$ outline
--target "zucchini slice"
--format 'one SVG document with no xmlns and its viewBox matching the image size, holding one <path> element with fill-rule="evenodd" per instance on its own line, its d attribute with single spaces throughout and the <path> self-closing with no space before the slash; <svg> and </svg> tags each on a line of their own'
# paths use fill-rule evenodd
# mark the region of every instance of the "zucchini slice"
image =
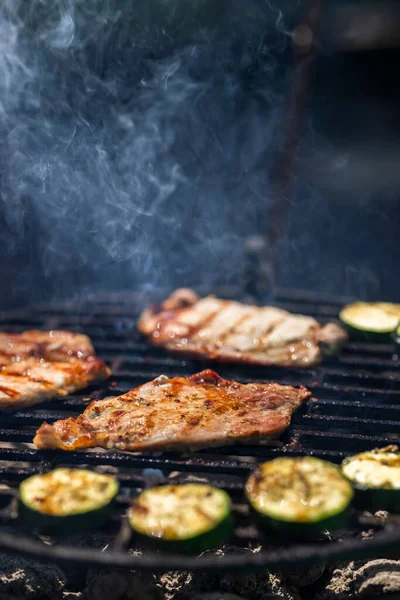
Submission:
<svg viewBox="0 0 400 600">
<path fill-rule="evenodd" d="M 168 485 L 145 490 L 134 500 L 128 512 L 128 517 L 131 527 L 141 541 L 149 543 L 161 550 L 170 550 L 175 552 L 192 553 L 199 553 L 222 544 L 229 538 L 232 530 L 231 498 L 223 491 L 209 485 L 190 483 L 179 485 Z"/>
<path fill-rule="evenodd" d="M 353 337 L 368 339 L 373 341 L 386 340 L 399 324 L 400 320 L 400 304 L 395 304 L 380 302 L 373 303 L 357 302 L 343 307 L 339 315 L 340 319 L 347 327 Z"/>
<path fill-rule="evenodd" d="M 62 531 L 66 533 L 98 525 L 107 518 L 112 502 L 118 493 L 119 485 L 116 479 L 112 476 L 81 469 L 58 468 L 48 473 L 35 475 L 23 481 L 20 486 L 19 501 L 19 515 L 22 522 L 30 526 L 41 529 Z"/>
<path fill-rule="evenodd" d="M 355 491 L 355 501 L 360 508 L 371 511 L 384 510 L 400 512 L 400 454 L 398 446 L 387 446 L 387 447 L 361 453 L 345 459 L 342 464 L 342 471 L 344 475 L 352 484 Z"/>
<path fill-rule="evenodd" d="M 392 336 L 393 339 L 395 343 L 396 351 L 399 352 L 400 352 L 400 324 L 399 324 Z"/>
<path fill-rule="evenodd" d="M 334 529 L 344 526 L 347 520 L 348 508 L 353 496 L 352 486 L 343 476 L 338 467 L 326 461 L 311 457 L 281 457 L 259 465 L 258 469 L 250 477 L 246 485 L 246 495 L 250 505 L 259 518 L 260 525 L 279 534 L 289 534 L 302 537 L 313 537 L 328 529 Z"/>
</svg>

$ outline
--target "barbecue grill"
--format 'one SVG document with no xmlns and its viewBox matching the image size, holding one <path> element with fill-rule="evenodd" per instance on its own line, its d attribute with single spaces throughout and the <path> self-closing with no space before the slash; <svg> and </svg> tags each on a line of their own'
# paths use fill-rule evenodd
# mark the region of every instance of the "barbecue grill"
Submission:
<svg viewBox="0 0 400 600">
<path fill-rule="evenodd" d="M 20 331 L 31 328 L 66 328 L 90 335 L 100 356 L 110 364 L 113 374 L 109 381 L 94 385 L 90 389 L 13 414 L 2 415 L 0 433 L 1 526 L 0 548 L 44 560 L 113 567 L 139 568 L 154 571 L 166 571 L 171 569 L 206 570 L 258 569 L 307 565 L 319 562 L 387 555 L 400 547 L 400 526 L 395 516 L 382 520 L 354 511 L 349 529 L 339 532 L 339 537 L 310 543 L 280 542 L 262 537 L 248 516 L 243 495 L 244 482 L 254 465 L 263 460 L 284 455 L 312 455 L 338 463 L 349 454 L 397 442 L 400 437 L 400 382 L 399 361 L 391 344 L 348 343 L 340 355 L 313 369 L 304 369 L 226 365 L 212 365 L 222 376 L 244 382 L 270 380 L 292 385 L 302 384 L 311 389 L 316 400 L 311 400 L 293 417 L 292 424 L 281 439 L 272 446 L 238 446 L 187 453 L 127 453 L 112 451 L 79 451 L 68 453 L 57 451 L 37 451 L 31 443 L 36 428 L 45 420 L 49 422 L 82 412 L 86 401 L 121 394 L 161 374 L 186 376 L 210 365 L 206 362 L 185 360 L 149 346 L 137 333 L 138 297 L 131 295 L 98 296 L 91 301 L 41 305 L 25 311 L 3 313 L 1 327 L 5 331 Z M 232 545 L 244 551 L 228 552 L 217 558 L 212 552 L 195 557 L 146 552 L 142 554 L 129 552 L 132 545 L 123 515 L 132 497 L 146 486 L 174 481 L 181 482 L 193 477 L 204 478 L 229 492 L 233 499 L 236 516 L 236 526 Z M 31 532 L 21 532 L 13 523 L 16 488 L 21 480 L 33 474 L 61 466 L 88 466 L 97 470 L 115 473 L 121 484 L 121 491 L 107 532 L 113 539 L 106 552 L 90 546 L 74 547 L 67 537 L 57 538 L 51 546 Z M 275 304 L 288 310 L 314 316 L 322 322 L 337 318 L 339 308 L 348 298 L 324 298 L 310 293 L 282 290 L 276 293 Z M 236 289 L 217 290 L 220 296 L 239 298 Z M 370 539 L 362 539 L 360 532 L 367 527 L 376 531 Z"/>
</svg>

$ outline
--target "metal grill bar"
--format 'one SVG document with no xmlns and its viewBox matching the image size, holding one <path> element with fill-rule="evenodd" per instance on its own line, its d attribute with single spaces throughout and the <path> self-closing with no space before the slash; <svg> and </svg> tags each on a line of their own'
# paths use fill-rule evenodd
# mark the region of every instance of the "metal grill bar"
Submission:
<svg viewBox="0 0 400 600">
<path fill-rule="evenodd" d="M 400 441 L 400 379 L 399 360 L 390 344 L 348 343 L 339 357 L 311 370 L 209 364 L 184 360 L 149 346 L 136 332 L 136 296 L 114 296 L 110 298 L 103 296 L 90 303 L 64 303 L 40 306 L 26 313 L 15 312 L 2 315 L 1 330 L 20 331 L 31 328 L 66 328 L 87 333 L 92 339 L 98 352 L 111 366 L 113 373 L 111 380 L 79 393 L 13 414 L 2 415 L 0 426 L 0 505 L 15 494 L 19 482 L 27 476 L 53 468 L 57 465 L 89 465 L 93 468 L 115 473 L 121 483 L 121 494 L 118 500 L 116 518 L 123 512 L 133 495 L 145 486 L 168 481 L 185 481 L 189 478 L 205 478 L 232 494 L 238 509 L 234 542 L 244 547 L 262 540 L 247 516 L 242 493 L 244 480 L 257 462 L 282 455 L 312 455 L 339 463 L 348 454 Z M 272 380 L 293 385 L 303 384 L 311 390 L 315 398 L 294 415 L 290 428 L 272 447 L 239 445 L 184 454 L 170 453 L 147 454 L 97 451 L 61 452 L 38 452 L 31 443 L 36 428 L 44 421 L 52 422 L 61 418 L 79 415 L 90 400 L 121 394 L 161 374 L 186 376 L 211 365 L 224 377 L 244 382 Z M 321 560 L 379 554 L 400 543 L 400 531 L 384 532 L 367 542 L 350 538 L 343 544 L 309 544 L 304 548 L 287 543 L 287 548 L 225 557 L 216 564 L 215 558 L 185 559 L 185 568 L 198 569 L 262 568 L 266 566 L 304 564 Z M 157 569 L 182 568 L 182 558 L 149 555 L 139 558 L 115 549 L 105 553 L 89 548 L 79 550 L 62 546 L 49 548 L 38 542 L 1 533 L 0 545 L 12 551 L 30 553 L 38 558 L 123 566 Z M 325 298 L 323 303 L 318 296 L 285 290 L 278 293 L 276 304 L 291 311 L 312 315 L 323 321 L 337 317 L 342 299 Z M 229 294 L 220 293 L 230 298 L 234 295 L 231 289 Z"/>
</svg>

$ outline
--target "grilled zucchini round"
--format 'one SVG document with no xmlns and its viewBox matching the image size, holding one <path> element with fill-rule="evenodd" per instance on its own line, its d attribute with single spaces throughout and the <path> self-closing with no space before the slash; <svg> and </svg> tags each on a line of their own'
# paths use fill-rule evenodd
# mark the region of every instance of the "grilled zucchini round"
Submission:
<svg viewBox="0 0 400 600">
<path fill-rule="evenodd" d="M 355 491 L 355 499 L 357 506 L 362 509 L 371 511 L 384 510 L 400 512 L 400 452 L 396 445 L 365 452 L 352 456 L 344 460 L 342 464 L 342 471 L 344 475 L 352 484 Z"/>
<path fill-rule="evenodd" d="M 395 341 L 396 350 L 399 354 L 400 352 L 400 324 L 399 324 L 392 336 L 394 343 Z"/>
<path fill-rule="evenodd" d="M 128 512 L 128 517 L 130 524 L 136 535 L 141 541 L 149 543 L 161 550 L 168 550 L 180 553 L 200 553 L 206 550 L 220 545 L 228 539 L 231 533 L 233 524 L 230 498 L 225 492 L 209 485 L 189 483 L 181 485 L 168 485 L 149 489 L 141 493 L 133 502 Z"/>
<path fill-rule="evenodd" d="M 329 462 L 310 457 L 297 457 L 291 458 L 283 457 L 261 464 L 250 477 L 246 485 L 246 496 L 252 508 L 257 514 L 260 525 L 279 534 L 289 534 L 302 537 L 313 537 L 319 535 L 322 531 L 341 527 L 345 525 L 348 515 L 348 508 L 353 496 L 352 486 L 342 475 L 339 468 Z"/>
<path fill-rule="evenodd" d="M 389 341 L 392 334 L 400 322 L 400 304 L 396 304 L 380 302 L 373 303 L 357 302 L 343 307 L 339 315 L 341 320 L 346 326 L 351 336 L 357 339 L 364 339 L 372 341 Z"/>
<path fill-rule="evenodd" d="M 80 469 L 58 468 L 48 473 L 35 475 L 23 481 L 20 486 L 19 501 L 19 516 L 23 524 L 46 530 L 68 533 L 97 526 L 107 518 L 111 505 L 119 490 L 119 484 L 113 476 L 101 474 L 92 471 Z"/>
</svg>

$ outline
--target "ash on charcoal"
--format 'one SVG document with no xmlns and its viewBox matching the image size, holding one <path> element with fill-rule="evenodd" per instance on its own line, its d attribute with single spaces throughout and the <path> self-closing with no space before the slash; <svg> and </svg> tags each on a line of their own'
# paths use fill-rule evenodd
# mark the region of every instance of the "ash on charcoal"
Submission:
<svg viewBox="0 0 400 600">
<path fill-rule="evenodd" d="M 317 595 L 316 600 L 346 600 L 350 598 L 374 597 L 388 593 L 400 592 L 400 561 L 385 559 L 375 559 L 365 562 L 351 562 L 335 569 L 325 589 Z"/>
<path fill-rule="evenodd" d="M 56 566 L 51 566 L 38 563 L 18 557 L 10 557 L 9 555 L 0 553 L 0 593 L 15 600 L 20 596 L 25 600 L 31 599 L 38 600 L 58 600 L 63 598 L 63 592 L 65 587 L 66 579 L 64 572 Z"/>
<path fill-rule="evenodd" d="M 208 594 L 220 594 L 222 598 L 231 595 L 248 600 L 261 600 L 273 593 L 283 600 L 299 600 L 300 598 L 278 575 L 266 572 L 256 572 L 232 574 L 168 572 L 157 579 L 157 584 L 164 593 L 164 600 L 191 600 L 202 595 L 206 599 Z M 206 553 L 215 556 L 216 560 L 228 553 L 241 553 L 255 551 L 260 549 L 251 550 L 240 547 L 226 547 L 215 551 L 210 551 Z"/>
<path fill-rule="evenodd" d="M 156 586 L 162 591 L 164 600 L 173 600 L 183 596 L 192 590 L 193 584 L 192 585 L 193 576 L 191 573 L 175 571 L 168 572 L 160 576 L 156 576 Z"/>
<path fill-rule="evenodd" d="M 324 588 L 316 594 L 315 600 L 347 600 L 351 598 L 372 597 L 390 592 L 400 592 L 400 560 L 378 559 L 363 560 L 349 562 L 330 570 L 330 575 Z M 373 514 L 364 513 L 367 522 L 370 517 L 377 526 L 384 526 L 390 518 L 390 514 L 385 511 L 379 511 Z M 375 535 L 376 529 L 372 528 L 361 531 L 358 535 L 363 539 L 367 540 Z"/>
<path fill-rule="evenodd" d="M 275 594 L 278 598 L 282 598 L 282 600 L 300 600 L 300 596 L 295 588 L 289 587 L 283 579 L 279 576 L 271 573 L 269 576 L 269 582 L 271 590 L 270 589 L 271 593 Z M 263 594 L 262 597 L 254 596 L 258 600 L 264 600 L 267 595 Z"/>
<path fill-rule="evenodd" d="M 202 600 L 298 600 L 308 598 L 307 586 L 312 586 L 312 600 L 344 600 L 375 596 L 392 592 L 400 593 L 400 560 L 381 559 L 346 563 L 336 568 L 317 566 L 307 569 L 293 569 L 283 572 L 228 573 L 208 572 L 203 573 L 173 572 L 157 575 L 138 571 L 89 569 L 76 567 L 66 567 L 62 569 L 0 554 L 0 600 L 110 600 Z M 95 532 L 69 538 L 68 543 L 77 546 L 90 546 L 100 548 L 106 553 L 112 538 L 106 534 Z M 262 547 L 250 548 L 228 546 L 204 553 L 215 557 L 216 562 L 225 555 L 260 551 Z M 366 517 L 377 520 L 386 521 L 388 517 L 387 513 L 380 512 Z M 362 538 L 371 537 L 373 529 L 357 533 Z M 52 544 L 52 539 L 42 538 L 43 543 Z M 141 550 L 129 550 L 136 555 L 141 555 Z"/>
<path fill-rule="evenodd" d="M 381 559 L 371 561 L 359 569 L 355 575 L 355 584 L 357 587 L 360 580 L 358 591 L 360 596 L 367 595 L 374 596 L 380 594 L 400 592 L 400 561 Z"/>
</svg>

